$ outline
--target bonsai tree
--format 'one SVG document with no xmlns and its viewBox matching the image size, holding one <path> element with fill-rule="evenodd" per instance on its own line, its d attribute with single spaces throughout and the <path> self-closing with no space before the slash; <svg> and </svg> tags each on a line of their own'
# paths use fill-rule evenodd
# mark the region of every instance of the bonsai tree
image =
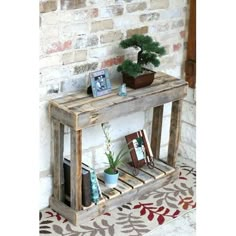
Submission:
<svg viewBox="0 0 236 236">
<path fill-rule="evenodd" d="M 142 68 L 150 63 L 157 67 L 161 64 L 158 58 L 165 54 L 165 48 L 161 46 L 160 46 L 159 42 L 154 42 L 152 38 L 149 36 L 135 34 L 131 37 L 120 42 L 120 47 L 124 48 L 125 49 L 131 47 L 133 47 L 139 51 L 137 54 L 137 62 L 134 62 L 128 59 L 124 60 L 122 64 L 117 67 L 117 71 L 119 72 L 123 72 L 133 77 L 137 77 L 140 74 L 146 69 Z"/>
</svg>

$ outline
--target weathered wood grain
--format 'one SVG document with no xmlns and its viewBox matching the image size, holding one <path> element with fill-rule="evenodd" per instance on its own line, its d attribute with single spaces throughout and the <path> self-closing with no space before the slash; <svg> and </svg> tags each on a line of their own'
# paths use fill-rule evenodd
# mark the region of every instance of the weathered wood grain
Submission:
<svg viewBox="0 0 236 236">
<path fill-rule="evenodd" d="M 52 150 L 53 170 L 53 194 L 55 198 L 59 200 L 64 201 L 65 196 L 64 195 L 64 182 L 63 161 L 63 157 L 64 137 L 64 125 L 57 121 L 53 119 L 51 119 L 51 136 L 52 134 L 51 140 Z"/>
<path fill-rule="evenodd" d="M 154 168 L 150 169 L 147 165 L 145 165 L 139 169 L 141 169 L 141 170 L 147 173 L 152 176 L 156 179 L 158 179 L 162 178 L 165 174 L 164 172 L 158 169 Z"/>
<path fill-rule="evenodd" d="M 156 107 L 153 108 L 152 131 L 151 136 L 151 147 L 153 154 L 154 159 L 159 159 L 161 142 L 162 123 L 163 117 L 163 105 Z"/>
<path fill-rule="evenodd" d="M 154 181 L 155 178 L 147 173 L 143 172 L 144 171 L 139 170 L 138 174 L 133 177 L 137 178 L 139 180 L 144 183 L 148 183 Z M 118 169 L 120 169 L 125 172 L 131 175 L 134 175 L 134 167 L 125 165 L 123 165 Z"/>
<path fill-rule="evenodd" d="M 155 79 L 152 85 L 138 90 L 128 89 L 128 95 L 125 97 L 121 97 L 117 95 L 117 90 L 107 95 L 95 98 L 85 95 L 83 98 L 81 94 L 76 98 L 73 98 L 70 94 L 71 101 L 67 99 L 65 103 L 61 103 L 64 98 L 60 98 L 59 103 L 55 98 L 50 104 L 50 112 L 52 117 L 57 117 L 58 120 L 64 124 L 69 126 L 77 130 L 86 127 L 105 122 L 117 117 L 126 115 L 132 112 L 135 112 L 162 105 L 165 103 L 178 100 L 184 97 L 187 93 L 187 81 L 177 79 L 168 75 L 162 75 L 159 79 Z"/>
<path fill-rule="evenodd" d="M 177 100 L 179 101 L 174 101 L 172 104 L 171 118 L 170 131 L 169 142 L 168 149 L 168 153 L 167 162 L 170 166 L 175 167 L 177 154 L 179 142 L 180 134 L 180 128 L 181 116 L 182 104 L 182 100 Z"/>
<path fill-rule="evenodd" d="M 162 161 L 159 161 L 155 159 L 154 161 L 155 167 L 156 168 L 162 171 L 166 174 L 168 175 L 169 174 L 175 171 L 175 168 L 174 168 L 169 165 L 168 165 Z"/>
<path fill-rule="evenodd" d="M 103 195 L 104 195 L 109 199 L 115 198 L 116 197 L 121 194 L 120 192 L 113 188 L 109 188 L 105 186 L 105 184 L 101 181 L 99 181 L 99 184 Z"/>
<path fill-rule="evenodd" d="M 127 184 L 133 188 L 136 188 L 143 185 L 143 183 L 139 180 L 133 176 L 129 174 L 125 173 L 127 172 L 122 171 L 122 169 L 119 169 L 119 180 L 120 180 Z"/>
<path fill-rule="evenodd" d="M 71 207 L 76 210 L 80 210 L 82 205 L 82 198 L 81 194 L 82 184 L 82 162 L 81 164 L 82 156 L 82 130 L 74 131 L 76 130 L 71 129 L 71 174 L 70 178 L 71 188 L 71 195 L 70 193 L 71 199 Z"/>
</svg>

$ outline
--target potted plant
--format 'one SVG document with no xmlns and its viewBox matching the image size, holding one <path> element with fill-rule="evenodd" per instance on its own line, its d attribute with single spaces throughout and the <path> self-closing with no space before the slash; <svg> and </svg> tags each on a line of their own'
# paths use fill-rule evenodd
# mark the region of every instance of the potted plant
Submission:
<svg viewBox="0 0 236 236">
<path fill-rule="evenodd" d="M 108 160 L 109 167 L 104 170 L 104 177 L 105 185 L 110 188 L 117 186 L 118 179 L 119 175 L 118 169 L 117 168 L 122 164 L 122 160 L 124 157 L 129 151 L 128 146 L 126 145 L 122 146 L 122 147 L 118 153 L 119 154 L 116 154 L 112 151 L 110 134 L 109 131 L 109 126 L 105 124 L 102 124 L 102 128 L 105 136 L 105 140 L 106 150 L 105 154 Z"/>
<path fill-rule="evenodd" d="M 160 42 L 156 42 L 149 36 L 135 34 L 129 38 L 121 41 L 119 45 L 124 49 L 132 47 L 138 50 L 136 63 L 128 59 L 124 60 L 122 64 L 117 67 L 117 72 L 122 72 L 123 76 L 123 81 L 127 86 L 135 89 L 143 87 L 150 85 L 153 81 L 155 72 L 145 67 L 151 64 L 157 67 L 160 65 L 159 57 L 163 56 L 166 52 L 164 47 L 160 46 Z"/>
</svg>

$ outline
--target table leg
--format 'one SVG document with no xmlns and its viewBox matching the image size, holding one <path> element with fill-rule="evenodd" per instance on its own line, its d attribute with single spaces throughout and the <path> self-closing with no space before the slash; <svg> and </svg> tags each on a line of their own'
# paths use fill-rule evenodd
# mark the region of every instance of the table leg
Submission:
<svg viewBox="0 0 236 236">
<path fill-rule="evenodd" d="M 154 157 L 155 158 L 159 159 L 160 152 L 161 138 L 162 125 L 163 115 L 163 105 L 153 108 L 153 116 L 152 125 L 151 142 L 151 147 Z"/>
<path fill-rule="evenodd" d="M 63 157 L 64 137 L 64 125 L 59 122 L 59 121 L 52 119 L 51 124 L 52 129 L 51 132 L 52 137 L 51 139 L 52 149 L 53 169 L 53 194 L 56 199 L 62 201 L 64 201 L 65 196 L 64 195 L 64 182 L 63 161 Z"/>
<path fill-rule="evenodd" d="M 76 130 L 71 129 L 71 174 L 70 178 L 71 188 L 71 207 L 76 210 L 81 210 L 82 200 L 82 192 L 81 194 L 82 186 L 82 172 L 81 168 L 82 158 L 82 130 L 74 131 Z"/>
<path fill-rule="evenodd" d="M 170 166 L 175 167 L 177 156 L 179 142 L 180 136 L 180 129 L 182 105 L 182 100 L 179 100 L 172 103 L 171 119 L 170 130 L 169 142 L 168 149 L 168 159 L 167 161 Z"/>
</svg>

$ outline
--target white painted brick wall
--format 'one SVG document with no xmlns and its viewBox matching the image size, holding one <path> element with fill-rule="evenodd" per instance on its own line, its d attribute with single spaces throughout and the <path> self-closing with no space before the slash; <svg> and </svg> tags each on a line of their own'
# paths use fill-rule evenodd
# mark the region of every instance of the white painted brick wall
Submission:
<svg viewBox="0 0 236 236">
<path fill-rule="evenodd" d="M 124 50 L 118 47 L 119 41 L 107 39 L 105 44 L 100 41 L 104 39 L 104 35 L 110 35 L 118 30 L 124 39 L 132 31 L 147 30 L 146 33 L 152 36 L 167 48 L 168 54 L 161 59 L 161 64 L 159 70 L 181 79 L 181 68 L 183 63 L 184 53 L 184 47 L 174 51 L 174 45 L 184 44 L 184 40 L 180 33 L 185 31 L 185 17 L 187 2 L 186 0 L 163 0 L 159 1 L 149 0 L 144 1 L 120 0 L 116 1 L 112 0 L 107 1 L 103 0 L 87 0 L 85 6 L 77 9 L 70 9 L 66 10 L 66 6 L 62 6 L 64 10 L 60 10 L 61 1 L 57 1 L 57 10 L 49 11 L 40 14 L 40 73 L 39 77 L 40 117 L 40 173 L 47 173 L 51 173 L 50 146 L 50 130 L 49 121 L 47 115 L 47 104 L 48 100 L 66 92 L 85 90 L 89 83 L 88 79 L 90 71 L 86 71 L 80 74 L 74 74 L 74 67 L 91 63 L 97 63 L 97 69 L 100 69 L 104 61 L 121 56 L 128 58 L 134 58 L 136 55 L 136 50 L 132 49 L 128 50 Z M 111 127 L 111 134 L 114 141 L 119 147 L 124 141 L 124 136 L 135 131 L 145 128 L 150 138 L 150 128 L 152 117 L 152 110 L 144 112 L 140 112 L 116 119 L 110 121 Z M 83 130 L 83 160 L 97 168 L 102 168 L 101 162 L 105 159 L 103 144 L 104 143 L 103 134 L 100 126 L 96 126 Z M 190 90 L 184 106 L 183 122 L 193 125 L 195 121 L 195 92 Z M 40 208 L 48 206 L 48 200 L 52 192 L 52 184 L 51 177 L 46 177 L 42 174 L 40 181 Z M 167 146 L 169 134 L 169 127 L 171 104 L 167 104 L 164 109 L 164 113 L 161 156 L 165 157 L 167 154 Z M 181 137 L 180 152 L 184 155 L 192 158 L 195 149 L 192 145 L 188 150 L 188 144 L 194 145 L 195 141 L 186 137 L 192 132 L 186 131 Z M 112 65 L 108 67 L 112 82 L 121 82 L 121 75 L 116 71 L 117 65 Z M 65 141 L 64 156 L 70 155 L 70 139 L 68 126 L 65 131 Z M 91 32 L 94 24 L 104 20 L 110 22 L 103 31 L 102 27 Z M 79 50 L 83 50 L 83 55 L 79 57 L 67 57 Z M 138 3 L 143 3 L 137 11 L 131 6 Z M 127 7 L 134 10 L 130 14 L 127 10 Z M 184 131 L 187 125 L 183 125 Z M 146 7 L 143 11 L 140 9 Z"/>
</svg>

